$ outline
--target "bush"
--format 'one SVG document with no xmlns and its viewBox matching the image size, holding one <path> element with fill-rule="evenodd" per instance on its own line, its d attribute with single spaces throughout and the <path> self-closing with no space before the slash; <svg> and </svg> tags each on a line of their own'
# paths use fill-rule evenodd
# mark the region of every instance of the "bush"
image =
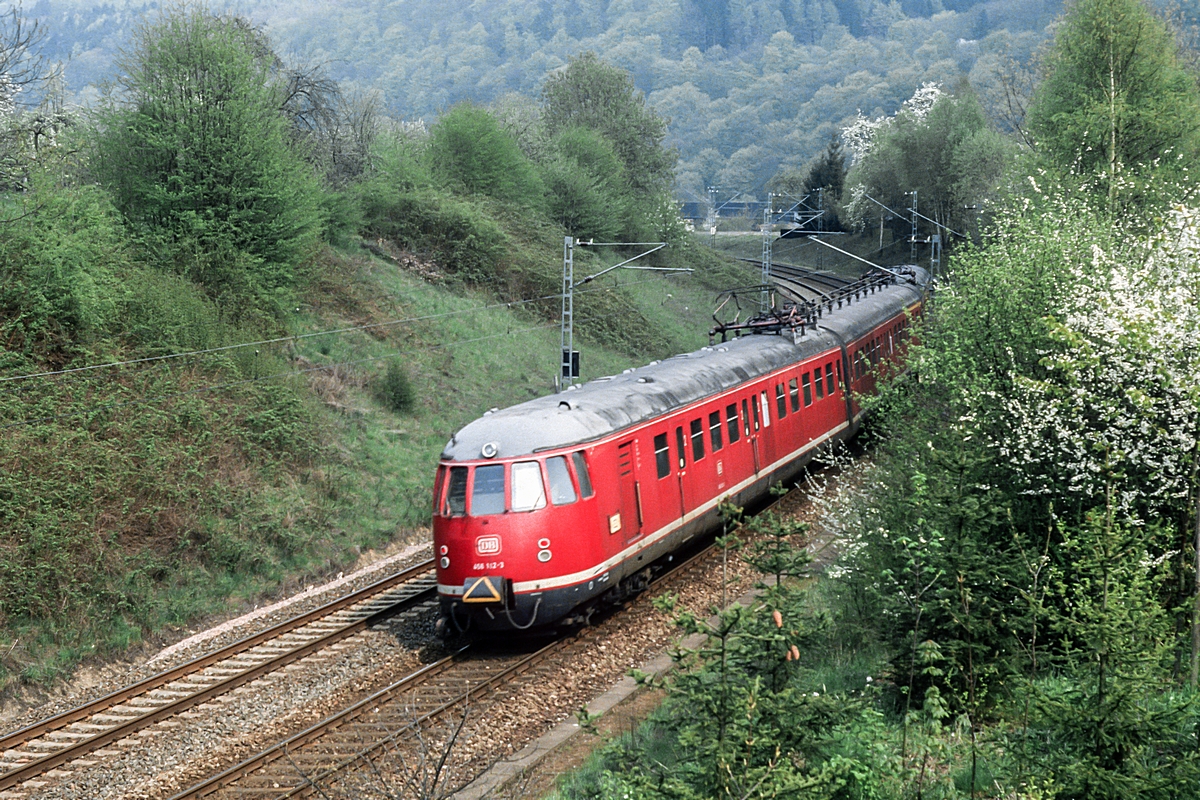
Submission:
<svg viewBox="0 0 1200 800">
<path fill-rule="evenodd" d="M 575 237 L 603 241 L 613 241 L 622 229 L 621 203 L 605 192 L 605 187 L 593 176 L 581 168 L 571 159 L 559 157 L 552 160 L 543 167 L 543 175 L 547 191 L 547 212 L 552 220 L 561 224 Z"/>
<path fill-rule="evenodd" d="M 500 200 L 518 202 L 531 207 L 541 207 L 544 189 L 533 165 L 525 156 L 511 135 L 504 131 L 492 115 L 484 109 L 463 103 L 451 110 L 433 127 L 426 155 L 433 175 L 448 187 L 462 187 L 469 193 L 484 194 Z"/>
<path fill-rule="evenodd" d="M 0 339 L 5 349 L 43 356 L 49 351 L 70 350 L 94 340 L 115 320 L 115 299 L 122 291 L 115 270 L 125 255 L 120 223 L 103 193 L 93 187 L 62 188 L 47 180 L 45 186 L 36 185 L 27 197 L 29 209 L 14 209 L 16 219 L 5 224 L 0 239 Z"/>
<path fill-rule="evenodd" d="M 550 218 L 566 227 L 576 237 L 612 241 L 621 233 L 629 205 L 623 185 L 623 167 L 609 142 L 596 132 L 583 128 L 570 128 L 554 139 L 555 155 L 543 165 L 543 177 L 547 190 L 547 208 Z"/>
<path fill-rule="evenodd" d="M 375 380 L 375 393 L 379 400 L 390 410 L 397 413 L 408 412 L 413 408 L 415 401 L 415 392 L 406 371 L 397 363 L 391 362 L 384 373 Z"/>
<path fill-rule="evenodd" d="M 309 255 L 321 232 L 318 182 L 311 169 L 291 145 L 287 120 L 280 111 L 282 97 L 268 44 L 245 21 L 187 8 L 169 13 L 138 31 L 116 82 L 122 98 L 103 107 L 94 163 L 99 177 L 111 189 L 117 205 L 129 221 L 168 254 L 178 245 L 185 256 L 169 260 L 217 297 L 268 292 L 293 285 L 295 264 Z"/>
</svg>

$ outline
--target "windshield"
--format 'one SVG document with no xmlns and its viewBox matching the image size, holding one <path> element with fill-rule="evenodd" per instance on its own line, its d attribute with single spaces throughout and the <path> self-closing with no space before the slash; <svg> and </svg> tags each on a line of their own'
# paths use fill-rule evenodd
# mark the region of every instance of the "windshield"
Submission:
<svg viewBox="0 0 1200 800">
<path fill-rule="evenodd" d="M 471 504 L 471 516 L 478 516 L 503 513 L 505 509 L 504 500 L 504 465 L 491 465 L 475 467 Z"/>
</svg>

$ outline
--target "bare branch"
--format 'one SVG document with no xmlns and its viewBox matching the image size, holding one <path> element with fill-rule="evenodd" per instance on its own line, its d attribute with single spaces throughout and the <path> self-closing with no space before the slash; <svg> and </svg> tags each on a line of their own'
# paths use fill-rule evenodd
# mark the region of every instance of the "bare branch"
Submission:
<svg viewBox="0 0 1200 800">
<path fill-rule="evenodd" d="M 47 35 L 45 28 L 36 20 L 30 21 L 23 16 L 21 7 L 18 3 L 0 17 L 0 107 L 4 102 L 6 89 L 10 94 L 9 101 L 15 100 L 15 95 L 28 87 L 34 87 L 52 79 L 58 75 L 60 69 L 39 51 Z"/>
</svg>

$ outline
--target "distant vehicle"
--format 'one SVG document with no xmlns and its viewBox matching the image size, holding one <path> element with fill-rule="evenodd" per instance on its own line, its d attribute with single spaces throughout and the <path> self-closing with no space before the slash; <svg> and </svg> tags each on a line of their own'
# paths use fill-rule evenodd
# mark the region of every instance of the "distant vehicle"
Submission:
<svg viewBox="0 0 1200 800">
<path fill-rule="evenodd" d="M 765 496 L 771 485 L 794 477 L 822 445 L 851 437 L 859 428 L 863 413 L 857 398 L 873 392 L 879 370 L 902 367 L 911 317 L 922 310 L 930 275 L 923 268 L 908 266 L 862 284 L 797 327 L 750 322 L 742 326 L 747 335 L 487 414 L 458 431 L 444 449 L 435 482 L 433 527 L 442 632 L 513 631 L 584 622 L 601 603 L 624 600 L 647 586 L 655 562 L 719 523 L 718 506 L 728 501 L 744 507 Z"/>
</svg>

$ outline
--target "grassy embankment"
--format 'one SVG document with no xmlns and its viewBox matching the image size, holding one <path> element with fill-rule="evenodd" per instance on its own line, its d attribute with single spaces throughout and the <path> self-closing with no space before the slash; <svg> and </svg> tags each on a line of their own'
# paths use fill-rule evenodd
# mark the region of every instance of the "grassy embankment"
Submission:
<svg viewBox="0 0 1200 800">
<path fill-rule="evenodd" d="M 416 259 L 378 239 L 398 260 L 368 255 L 355 240 L 321 252 L 311 265 L 311 279 L 288 318 L 233 324 L 193 284 L 161 273 L 108 242 L 111 269 L 93 294 L 115 323 L 97 326 L 85 349 L 39 344 L 20 356 L 22 342 L 9 340 L 0 377 L 236 345 L 240 343 L 368 325 L 379 327 L 64 375 L 8 382 L 0 399 L 5 427 L 0 444 L 0 666 L 0 689 L 45 685 L 94 655 L 105 657 L 162 640 L 210 615 L 233 612 L 350 565 L 362 549 L 421 537 L 428 518 L 428 487 L 439 452 L 454 429 L 491 407 L 508 405 L 551 390 L 558 349 L 557 300 L 495 307 L 499 303 L 556 294 L 561 276 L 561 231 L 483 202 L 505 237 L 490 283 L 466 283 L 432 258 Z M 664 255 L 657 264 L 698 268 L 695 277 L 621 272 L 590 285 L 577 298 L 577 332 L 585 379 L 705 344 L 714 289 L 745 281 L 739 270 L 700 247 Z M 405 411 L 390 410 L 379 390 L 390 363 L 402 365 L 414 401 Z M 586 276 L 617 256 L 579 254 L 575 274 Z"/>
</svg>

